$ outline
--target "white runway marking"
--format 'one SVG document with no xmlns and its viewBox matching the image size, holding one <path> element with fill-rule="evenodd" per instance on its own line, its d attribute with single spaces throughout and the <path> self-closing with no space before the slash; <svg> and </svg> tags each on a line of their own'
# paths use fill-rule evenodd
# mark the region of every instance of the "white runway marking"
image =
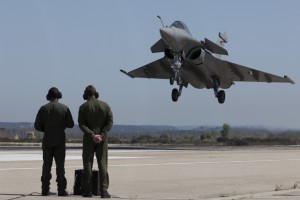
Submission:
<svg viewBox="0 0 300 200">
<path fill-rule="evenodd" d="M 23 153 L 25 154 L 18 153 L 17 154 L 1 155 L 0 158 L 0 162 L 3 161 L 3 162 L 14 161 L 42 161 L 42 154 L 29 154 Z M 113 160 L 116 159 L 136 159 L 145 158 L 143 157 L 138 157 L 130 156 L 132 157 L 124 156 L 109 156 L 109 159 Z M 67 155 L 66 158 L 66 160 L 81 160 L 82 158 L 82 156 L 73 156 Z"/>
<path fill-rule="evenodd" d="M 158 163 L 132 164 L 113 165 L 109 165 L 109 167 L 131 167 L 150 166 L 159 166 L 178 165 L 192 165 L 211 164 L 215 164 L 242 163 L 250 163 L 269 162 L 292 162 L 290 161 L 296 162 L 300 161 L 300 159 L 285 159 L 281 160 L 247 160 L 241 161 L 243 160 L 233 161 L 212 161 L 204 162 L 206 161 L 197 162 L 177 163 Z M 34 168 L 0 168 L 0 171 L 4 171 L 23 170 L 41 170 L 41 168 L 40 167 L 36 168 L 38 167 Z M 65 166 L 65 168 L 82 168 L 82 166 Z"/>
<path fill-rule="evenodd" d="M 144 166 L 160 166 L 177 165 L 189 165 L 214 164 L 218 164 L 235 163 L 250 163 L 267 162 L 278 162 L 295 161 L 300 161 L 300 159 L 286 159 L 284 160 L 254 160 L 236 161 L 210 161 L 204 162 L 206 161 L 195 162 L 177 163 L 158 163 L 140 164 L 133 164 L 115 165 L 110 165 L 108 166 L 115 167 L 127 167 Z"/>
</svg>

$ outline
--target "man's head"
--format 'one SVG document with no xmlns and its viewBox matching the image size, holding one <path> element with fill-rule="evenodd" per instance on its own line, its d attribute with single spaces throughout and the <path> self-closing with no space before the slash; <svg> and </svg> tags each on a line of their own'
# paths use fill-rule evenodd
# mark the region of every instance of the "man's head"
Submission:
<svg viewBox="0 0 300 200">
<path fill-rule="evenodd" d="M 86 100 L 90 97 L 96 96 L 94 97 L 97 98 L 99 97 L 99 93 L 97 92 L 95 87 L 92 85 L 88 85 L 90 86 L 87 86 L 85 90 L 83 95 L 83 99 Z"/>
<path fill-rule="evenodd" d="M 46 99 L 49 101 L 51 101 L 55 99 L 59 99 L 62 98 L 62 93 L 55 87 L 51 87 L 53 88 L 50 88 L 47 95 L 46 94 Z"/>
</svg>

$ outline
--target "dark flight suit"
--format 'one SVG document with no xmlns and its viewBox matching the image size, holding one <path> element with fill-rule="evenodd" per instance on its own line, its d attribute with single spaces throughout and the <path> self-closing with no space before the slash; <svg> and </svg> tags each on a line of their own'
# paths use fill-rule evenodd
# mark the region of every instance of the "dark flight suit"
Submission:
<svg viewBox="0 0 300 200">
<path fill-rule="evenodd" d="M 80 129 L 84 132 L 83 143 L 83 151 L 82 155 L 83 159 L 83 168 L 84 166 L 83 179 L 82 184 L 85 192 L 91 192 L 92 188 L 91 186 L 92 182 L 92 172 L 94 153 L 96 154 L 100 176 L 100 188 L 101 192 L 108 190 L 109 184 L 109 179 L 107 170 L 108 162 L 108 139 L 107 134 L 110 130 L 113 124 L 113 116 L 110 108 L 108 104 L 95 98 L 93 98 L 88 100 L 80 106 L 79 110 L 78 121 Z M 101 143 L 97 144 L 93 142 L 92 135 L 95 134 L 100 134 L 105 133 L 106 135 L 104 139 Z"/>
<path fill-rule="evenodd" d="M 34 125 L 35 129 L 44 133 L 42 145 L 43 153 L 43 165 L 41 181 L 42 181 L 42 191 L 49 191 L 50 181 L 52 177 L 51 172 L 52 163 L 55 158 L 57 179 L 56 179 L 58 190 L 58 192 L 66 190 L 67 181 L 65 177 L 65 171 L 64 167 L 66 147 L 65 148 L 66 139 L 65 132 L 65 128 L 71 128 L 75 125 L 70 111 L 68 107 L 60 103 L 56 99 L 43 106 L 39 110 Z"/>
</svg>

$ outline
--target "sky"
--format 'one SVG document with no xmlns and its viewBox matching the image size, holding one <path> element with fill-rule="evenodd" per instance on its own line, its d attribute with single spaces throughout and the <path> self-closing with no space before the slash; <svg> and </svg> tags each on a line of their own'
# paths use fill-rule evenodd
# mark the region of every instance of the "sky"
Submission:
<svg viewBox="0 0 300 200">
<path fill-rule="evenodd" d="M 183 126 L 222 125 L 226 122 L 232 126 L 260 126 L 274 128 L 300 129 L 299 112 L 300 92 L 300 68 L 299 64 L 300 44 L 300 1 L 296 0 L 254 0 L 250 1 L 194 0 L 185 1 L 173 0 L 153 0 L 149 1 L 129 0 L 91 0 L 87 1 L 81 0 L 0 0 L 0 7 L 0 122 L 34 122 L 38 108 L 47 103 L 46 95 L 50 87 L 56 86 L 62 93 L 63 98 L 59 102 L 66 104 L 71 110 L 75 123 L 77 123 L 78 109 L 83 102 L 82 95 L 86 86 L 92 84 L 97 88 L 101 99 L 108 103 L 113 111 L 115 124 L 124 125 L 162 125 Z M 229 53 L 228 57 L 223 55 L 222 59 L 281 76 L 287 75 L 295 81 L 295 85 L 284 83 L 256 83 L 238 82 L 226 91 L 226 102 L 219 105 L 212 89 L 197 89 L 190 86 L 184 89 L 182 95 L 176 103 L 171 100 L 172 87 L 167 80 L 141 79 L 132 79 L 120 72 L 120 68 L 129 71 L 163 57 L 162 53 L 151 54 L 150 47 L 160 38 L 159 29 L 162 27 L 157 15 L 161 16 L 165 25 L 169 25 L 177 19 L 186 23 L 194 38 L 201 40 L 207 38 L 216 42 L 219 31 L 227 31 L 228 41 L 225 47 Z"/>
</svg>

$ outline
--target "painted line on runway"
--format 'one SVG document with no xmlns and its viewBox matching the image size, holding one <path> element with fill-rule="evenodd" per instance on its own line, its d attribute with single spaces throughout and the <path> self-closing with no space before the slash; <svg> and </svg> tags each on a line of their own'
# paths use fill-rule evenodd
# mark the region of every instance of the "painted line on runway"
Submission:
<svg viewBox="0 0 300 200">
<path fill-rule="evenodd" d="M 137 164 L 130 164 L 114 165 L 110 165 L 108 166 L 115 167 L 127 167 L 144 166 L 162 166 L 179 165 L 189 165 L 214 164 L 220 164 L 237 163 L 250 163 L 267 162 L 277 162 L 294 161 L 300 161 L 300 159 L 286 159 L 284 160 L 259 160 L 233 161 L 205 161 L 195 162 L 177 163 L 161 163 Z"/>
<path fill-rule="evenodd" d="M 38 154 L 14 154 L 10 155 L 1 155 L 0 160 L 0 162 L 4 162 L 19 161 L 42 161 L 43 159 L 42 155 Z M 109 160 L 122 159 L 139 159 L 146 158 L 146 157 L 136 156 L 109 156 L 108 158 Z M 75 156 L 67 155 L 65 160 L 82 160 L 82 156 Z M 147 157 L 148 158 L 154 158 L 152 157 Z"/>
<path fill-rule="evenodd" d="M 233 161 L 204 161 L 196 162 L 176 163 L 155 163 L 135 164 L 127 164 L 113 165 L 109 165 L 109 167 L 131 167 L 150 166 L 161 166 L 180 165 L 192 165 L 211 164 L 221 164 L 240 163 L 250 163 L 269 162 L 277 162 L 296 161 L 300 161 L 300 159 L 290 159 L 278 160 L 274 160 L 268 159 L 270 160 L 247 160 L 241 161 L 243 160 Z M 23 170 L 41 170 L 41 167 L 36 167 L 34 168 L 0 168 L 0 171 L 4 171 Z M 66 169 L 71 168 L 82 168 L 82 164 L 81 166 L 65 166 Z M 57 167 L 53 167 L 54 169 Z"/>
</svg>

